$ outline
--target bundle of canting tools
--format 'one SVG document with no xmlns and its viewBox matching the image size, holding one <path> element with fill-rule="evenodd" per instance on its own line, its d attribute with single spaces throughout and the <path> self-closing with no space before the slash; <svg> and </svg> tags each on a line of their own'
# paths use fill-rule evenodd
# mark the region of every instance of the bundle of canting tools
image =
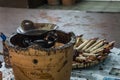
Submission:
<svg viewBox="0 0 120 80">
<path fill-rule="evenodd" d="M 105 60 L 108 56 L 108 53 L 109 55 L 111 49 L 113 48 L 115 41 L 109 42 L 106 41 L 106 39 L 93 38 L 88 40 L 89 39 L 85 39 L 84 40 L 83 35 L 79 35 L 81 36 L 77 36 L 77 40 L 75 46 L 74 45 L 75 52 L 73 57 L 73 61 L 72 65 L 73 69 L 84 68 L 86 68 L 97 64 Z"/>
</svg>

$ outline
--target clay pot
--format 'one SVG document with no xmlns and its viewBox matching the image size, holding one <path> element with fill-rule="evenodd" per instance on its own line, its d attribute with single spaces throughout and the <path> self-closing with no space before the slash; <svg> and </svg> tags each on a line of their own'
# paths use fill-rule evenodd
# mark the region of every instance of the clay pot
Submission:
<svg viewBox="0 0 120 80">
<path fill-rule="evenodd" d="M 74 52 L 73 47 L 74 46 L 76 39 L 74 34 L 70 32 L 71 33 L 67 33 L 59 30 L 56 30 L 56 32 L 58 36 L 57 42 L 64 44 L 61 47 L 59 46 L 55 48 L 43 48 L 38 45 L 38 46 L 34 44 L 26 48 L 22 48 L 18 46 L 13 46 L 11 39 L 12 38 L 16 40 L 17 39 L 12 37 L 14 36 L 18 36 L 18 37 L 20 36 L 16 34 L 12 36 L 11 35 L 10 41 L 6 42 L 6 46 L 7 46 L 10 53 L 10 59 L 14 74 L 15 78 L 15 80 L 70 80 L 70 77 L 72 68 L 72 64 L 73 50 Z"/>
<path fill-rule="evenodd" d="M 59 5 L 60 4 L 60 0 L 48 0 L 48 4 L 54 6 L 55 5 Z"/>
<path fill-rule="evenodd" d="M 66 6 L 70 6 L 75 4 L 76 0 L 62 0 L 62 4 Z"/>
</svg>

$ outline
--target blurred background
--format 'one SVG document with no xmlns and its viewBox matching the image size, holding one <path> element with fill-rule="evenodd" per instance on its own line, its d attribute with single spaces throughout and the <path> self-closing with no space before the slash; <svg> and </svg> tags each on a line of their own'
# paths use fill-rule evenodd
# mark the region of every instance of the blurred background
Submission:
<svg viewBox="0 0 120 80">
<path fill-rule="evenodd" d="M 21 8 L 31 8 L 46 9 L 57 9 L 70 10 L 74 10 L 89 11 L 93 11 L 108 12 L 120 12 L 120 0 L 0 0 L 0 6 L 2 7 L 6 7 Z"/>
</svg>

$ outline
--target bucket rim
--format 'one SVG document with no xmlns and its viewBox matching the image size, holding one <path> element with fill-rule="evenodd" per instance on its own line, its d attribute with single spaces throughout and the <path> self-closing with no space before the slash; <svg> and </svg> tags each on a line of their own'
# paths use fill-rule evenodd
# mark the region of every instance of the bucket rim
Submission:
<svg viewBox="0 0 120 80">
<path fill-rule="evenodd" d="M 76 41 L 76 37 L 74 33 L 72 32 L 67 32 L 60 30 L 56 30 L 58 31 L 66 34 L 71 35 L 70 40 L 70 41 L 62 46 L 61 46 L 54 48 L 45 48 L 39 47 L 39 45 L 34 44 L 27 47 L 28 48 L 24 48 L 17 46 L 13 45 L 10 41 L 11 37 L 17 34 L 17 33 L 12 34 L 9 38 L 8 36 L 8 39 L 6 41 L 9 48 L 13 48 L 19 50 L 29 50 L 27 49 L 32 48 L 36 50 L 49 51 L 57 50 L 61 50 L 65 48 L 67 48 L 73 46 L 74 46 L 74 45 Z"/>
</svg>

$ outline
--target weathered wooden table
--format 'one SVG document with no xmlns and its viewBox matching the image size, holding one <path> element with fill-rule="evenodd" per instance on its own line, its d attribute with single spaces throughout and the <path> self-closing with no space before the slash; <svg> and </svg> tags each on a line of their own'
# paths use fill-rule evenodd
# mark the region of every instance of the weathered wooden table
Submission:
<svg viewBox="0 0 120 80">
<path fill-rule="evenodd" d="M 1 6 L 0 11 L 0 32 L 2 32 L 9 36 L 14 32 L 16 32 L 17 27 L 19 27 L 22 20 L 26 19 L 31 20 L 35 22 L 44 23 L 53 23 L 58 25 L 59 27 L 58 29 L 68 32 L 72 31 L 77 35 L 84 34 L 84 37 L 87 38 L 91 38 L 95 37 L 104 38 L 108 40 L 109 41 L 116 41 L 115 47 L 120 47 L 120 28 L 120 13 L 93 13 L 77 11 L 69 10 L 68 11 L 64 10 L 49 10 L 31 9 L 24 9 L 6 8 L 2 8 Z M 91 70 L 90 68 L 89 70 Z"/>
<path fill-rule="evenodd" d="M 85 12 L 70 10 L 49 10 L 31 9 L 22 9 L 8 8 L 4 8 L 0 7 L 0 32 L 2 32 L 9 36 L 11 33 L 15 32 L 18 26 L 20 26 L 21 21 L 25 19 L 27 19 L 31 20 L 35 22 L 46 23 L 54 23 L 58 25 L 60 30 L 68 31 L 72 31 L 77 35 L 84 34 L 84 37 L 87 38 L 91 38 L 95 37 L 104 38 L 108 40 L 109 41 L 115 40 L 116 42 L 116 47 L 120 47 L 120 35 L 119 37 L 120 31 L 120 13 L 93 13 Z"/>
</svg>

